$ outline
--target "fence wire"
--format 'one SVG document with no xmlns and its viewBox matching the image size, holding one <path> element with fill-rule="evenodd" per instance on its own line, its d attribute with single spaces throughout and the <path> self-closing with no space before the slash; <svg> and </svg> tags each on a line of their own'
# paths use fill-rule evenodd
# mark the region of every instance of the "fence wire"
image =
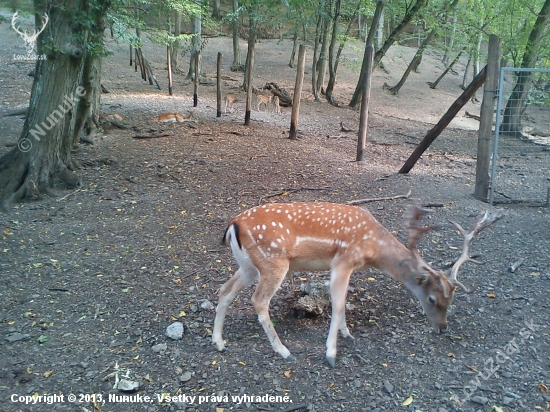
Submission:
<svg viewBox="0 0 550 412">
<path fill-rule="evenodd" d="M 504 204 L 548 205 L 550 201 L 550 69 L 522 69 L 503 67 L 500 72 L 499 88 L 497 104 L 491 175 L 490 204 Z M 526 93 L 521 91 L 521 84 L 528 85 L 523 87 Z"/>
</svg>

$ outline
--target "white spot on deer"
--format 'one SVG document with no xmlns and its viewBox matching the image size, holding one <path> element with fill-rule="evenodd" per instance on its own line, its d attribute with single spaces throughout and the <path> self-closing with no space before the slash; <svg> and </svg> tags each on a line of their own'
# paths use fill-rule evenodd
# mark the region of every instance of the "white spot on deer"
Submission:
<svg viewBox="0 0 550 412">
<path fill-rule="evenodd" d="M 279 246 L 274 242 L 272 241 L 270 245 L 272 248 L 276 248 Z"/>
<path fill-rule="evenodd" d="M 286 230 L 287 234 L 290 234 L 290 229 L 287 228 Z"/>
<path fill-rule="evenodd" d="M 262 230 L 264 230 L 264 232 L 267 228 L 267 227 L 264 223 L 262 226 Z"/>
<path fill-rule="evenodd" d="M 271 221 L 272 226 L 275 227 L 277 226 L 277 223 L 273 221 L 272 223 Z"/>
<path fill-rule="evenodd" d="M 280 228 L 283 228 L 284 227 L 282 223 L 280 221 L 278 224 Z"/>
<path fill-rule="evenodd" d="M 275 212 L 280 213 L 283 211 L 281 209 L 276 209 L 278 210 Z"/>
</svg>

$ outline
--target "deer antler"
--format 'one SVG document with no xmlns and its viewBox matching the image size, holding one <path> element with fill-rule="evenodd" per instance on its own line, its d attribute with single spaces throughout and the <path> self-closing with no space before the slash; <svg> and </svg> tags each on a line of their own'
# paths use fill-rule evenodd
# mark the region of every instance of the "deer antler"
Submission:
<svg viewBox="0 0 550 412">
<path fill-rule="evenodd" d="M 474 238 L 483 230 L 495 222 L 502 218 L 505 215 L 501 209 L 493 213 L 486 212 L 481 218 L 476 221 L 472 228 L 468 231 L 464 229 L 461 225 L 453 221 L 450 221 L 459 231 L 464 237 L 463 250 L 459 259 L 455 262 L 450 271 L 449 280 L 467 290 L 457 279 L 457 276 L 459 269 L 464 262 L 471 261 L 476 262 L 469 255 L 470 246 Z"/>
<path fill-rule="evenodd" d="M 18 12 L 15 12 L 12 18 L 12 27 L 16 32 L 22 36 L 25 36 L 26 34 L 26 30 L 25 32 L 21 32 L 15 25 L 15 23 L 18 17 Z"/>
<path fill-rule="evenodd" d="M 421 218 L 431 212 L 430 210 L 422 208 L 416 204 L 407 207 L 404 213 L 405 225 L 408 230 L 408 248 L 413 256 L 415 257 L 418 263 L 423 262 L 416 249 L 416 244 L 419 238 L 425 233 L 438 228 L 441 225 L 435 225 L 423 227 L 418 224 Z"/>
</svg>

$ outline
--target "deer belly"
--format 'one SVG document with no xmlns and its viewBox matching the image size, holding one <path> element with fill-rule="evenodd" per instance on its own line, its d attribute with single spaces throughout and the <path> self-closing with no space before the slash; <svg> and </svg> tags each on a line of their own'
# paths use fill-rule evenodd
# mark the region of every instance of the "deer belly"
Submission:
<svg viewBox="0 0 550 412">
<path fill-rule="evenodd" d="M 316 271 L 329 270 L 332 259 L 306 259 L 296 258 L 291 260 L 290 261 L 289 271 Z"/>
</svg>

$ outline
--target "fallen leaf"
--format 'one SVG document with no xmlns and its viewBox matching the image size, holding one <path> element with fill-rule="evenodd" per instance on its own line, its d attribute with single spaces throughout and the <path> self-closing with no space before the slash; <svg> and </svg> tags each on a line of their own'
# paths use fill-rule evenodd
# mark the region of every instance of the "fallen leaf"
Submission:
<svg viewBox="0 0 550 412">
<path fill-rule="evenodd" d="M 178 285 L 182 284 L 182 280 L 178 278 L 179 279 L 174 279 L 173 282 L 174 284 Z"/>
<path fill-rule="evenodd" d="M 335 384 L 332 382 L 328 385 L 330 389 L 331 388 L 334 387 Z"/>
<path fill-rule="evenodd" d="M 238 362 L 241 366 L 245 366 L 247 364 L 244 362 L 240 361 Z"/>
<path fill-rule="evenodd" d="M 217 364 L 217 360 L 213 360 L 211 363 L 212 366 L 215 366 Z"/>
<path fill-rule="evenodd" d="M 406 406 L 410 405 L 413 401 L 413 396 L 409 396 L 405 401 L 403 401 L 402 405 L 405 406 Z"/>
<path fill-rule="evenodd" d="M 291 370 L 288 370 L 283 373 L 286 378 L 291 378 Z"/>
<path fill-rule="evenodd" d="M 547 393 L 545 392 L 549 392 L 548 391 L 547 385 L 546 387 L 544 384 L 539 384 L 539 388 L 541 391 Z"/>
<path fill-rule="evenodd" d="M 456 358 L 456 355 L 454 353 L 450 352 L 447 354 L 447 356 L 452 358 Z"/>
<path fill-rule="evenodd" d="M 478 370 L 473 367 L 467 365 L 467 368 L 471 370 L 472 372 L 477 373 L 478 373 Z"/>
<path fill-rule="evenodd" d="M 178 315 L 178 317 L 182 318 L 185 317 L 186 317 L 186 312 L 184 311 L 180 311 Z"/>
<path fill-rule="evenodd" d="M 370 281 L 375 281 L 376 279 L 372 277 L 368 277 L 367 280 Z"/>
<path fill-rule="evenodd" d="M 225 410 L 224 408 L 220 407 L 216 407 L 215 411 L 218 412 L 224 412 Z"/>
<path fill-rule="evenodd" d="M 49 378 L 52 374 L 53 376 L 54 371 L 52 370 L 50 370 L 45 372 L 44 371 L 43 375 L 45 378 Z"/>
<path fill-rule="evenodd" d="M 495 294 L 491 293 L 488 293 L 486 296 L 489 298 L 494 298 L 496 297 Z"/>
</svg>

